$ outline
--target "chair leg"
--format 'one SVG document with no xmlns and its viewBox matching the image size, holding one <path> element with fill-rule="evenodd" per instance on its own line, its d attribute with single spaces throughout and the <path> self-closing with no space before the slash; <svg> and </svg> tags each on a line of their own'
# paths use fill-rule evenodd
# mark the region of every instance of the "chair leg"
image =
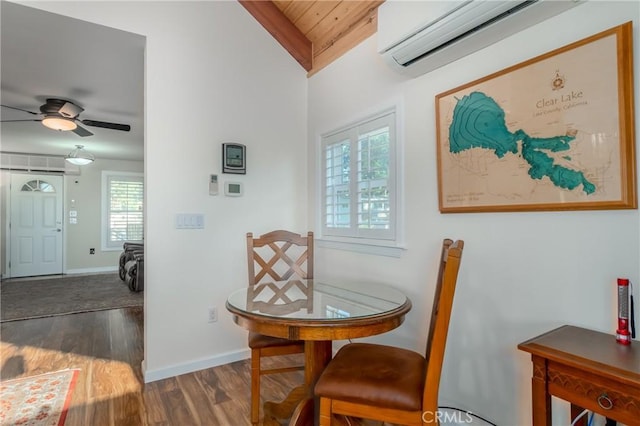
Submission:
<svg viewBox="0 0 640 426">
<path fill-rule="evenodd" d="M 259 424 L 260 406 L 260 349 L 252 349 L 251 354 L 251 423 L 255 426 Z"/>
<path fill-rule="evenodd" d="M 331 426 L 332 415 L 331 404 L 331 399 L 320 397 L 319 416 L 319 426 Z"/>
</svg>

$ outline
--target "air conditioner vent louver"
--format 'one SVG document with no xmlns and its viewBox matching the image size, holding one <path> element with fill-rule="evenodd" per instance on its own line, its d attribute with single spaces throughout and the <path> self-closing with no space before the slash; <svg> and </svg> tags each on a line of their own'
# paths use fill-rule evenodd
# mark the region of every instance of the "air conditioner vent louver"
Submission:
<svg viewBox="0 0 640 426">
<path fill-rule="evenodd" d="M 475 33 L 480 31 L 484 28 L 488 27 L 497 22 L 535 3 L 535 1 L 525 1 L 512 8 L 507 10 L 492 18 L 482 22 L 478 25 L 473 27 L 465 32 L 453 37 L 445 42 L 430 50 L 426 51 L 418 56 L 406 62 L 401 64 L 406 67 L 411 65 L 423 58 L 441 50 L 445 49 L 454 44 L 466 38 L 471 36 Z"/>
<path fill-rule="evenodd" d="M 464 1 L 434 2 L 385 2 L 378 8 L 378 50 L 393 68 L 411 76 L 417 76 L 440 67 L 470 54 L 526 28 L 551 17 L 579 4 L 585 0 L 509 0 L 503 1 L 468 0 Z"/>
<path fill-rule="evenodd" d="M 66 162 L 64 156 L 56 156 L 16 153 L 1 152 L 0 155 L 0 169 L 8 170 L 36 172 L 53 173 L 61 173 L 73 175 L 80 175 L 80 167 Z"/>
</svg>

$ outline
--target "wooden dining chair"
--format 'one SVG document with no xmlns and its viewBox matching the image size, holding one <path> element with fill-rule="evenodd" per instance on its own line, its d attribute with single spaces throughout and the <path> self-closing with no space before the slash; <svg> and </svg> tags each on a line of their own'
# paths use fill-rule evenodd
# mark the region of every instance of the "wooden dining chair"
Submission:
<svg viewBox="0 0 640 426">
<path fill-rule="evenodd" d="M 453 300 L 464 242 L 445 239 L 443 243 L 433 307 L 427 340 L 425 356 L 414 351 L 383 345 L 363 343 L 350 343 L 341 348 L 322 373 L 315 387 L 315 394 L 320 397 L 320 426 L 331 426 L 333 415 L 343 415 L 405 425 L 439 425 L 437 416 L 439 385 Z"/>
<path fill-rule="evenodd" d="M 276 230 L 263 235 L 258 238 L 254 238 L 252 233 L 246 233 L 249 280 L 249 286 L 270 281 L 283 281 L 295 278 L 304 279 L 313 279 L 313 249 L 314 245 L 313 232 L 308 232 L 306 237 L 284 230 Z M 253 425 L 257 425 L 259 421 L 260 391 L 260 379 L 262 375 L 288 372 L 304 369 L 304 365 L 298 365 L 275 368 L 262 368 L 261 359 L 268 357 L 304 353 L 304 342 L 299 340 L 290 340 L 263 335 L 258 333 L 250 332 L 248 341 L 251 352 L 251 421 Z"/>
</svg>

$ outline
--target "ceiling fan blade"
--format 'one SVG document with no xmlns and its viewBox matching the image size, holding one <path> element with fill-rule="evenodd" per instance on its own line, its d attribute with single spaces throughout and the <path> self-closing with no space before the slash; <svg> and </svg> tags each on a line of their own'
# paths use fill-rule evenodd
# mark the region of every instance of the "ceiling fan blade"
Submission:
<svg viewBox="0 0 640 426">
<path fill-rule="evenodd" d="M 6 105 L 2 104 L 4 105 L 0 105 L 2 107 L 11 109 L 21 111 L 26 112 L 33 115 L 41 115 L 38 113 L 34 112 L 20 108 L 10 106 Z"/>
<path fill-rule="evenodd" d="M 77 126 L 76 128 L 71 131 L 81 137 L 93 136 L 93 133 L 86 129 L 80 126 Z"/>
<path fill-rule="evenodd" d="M 92 120 L 88 120 L 80 120 L 84 125 L 104 128 L 124 131 L 130 131 L 131 126 L 129 125 L 113 123 L 104 122 Z"/>
</svg>

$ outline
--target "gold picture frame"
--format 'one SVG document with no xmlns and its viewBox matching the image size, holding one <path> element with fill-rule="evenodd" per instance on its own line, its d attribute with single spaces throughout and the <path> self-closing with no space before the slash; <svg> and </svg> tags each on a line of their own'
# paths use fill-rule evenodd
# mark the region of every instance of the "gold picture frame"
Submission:
<svg viewBox="0 0 640 426">
<path fill-rule="evenodd" d="M 442 213 L 471 212 L 637 209 L 633 75 L 632 23 L 628 22 L 440 94 L 436 96 L 437 161 L 438 172 L 439 208 Z"/>
</svg>

